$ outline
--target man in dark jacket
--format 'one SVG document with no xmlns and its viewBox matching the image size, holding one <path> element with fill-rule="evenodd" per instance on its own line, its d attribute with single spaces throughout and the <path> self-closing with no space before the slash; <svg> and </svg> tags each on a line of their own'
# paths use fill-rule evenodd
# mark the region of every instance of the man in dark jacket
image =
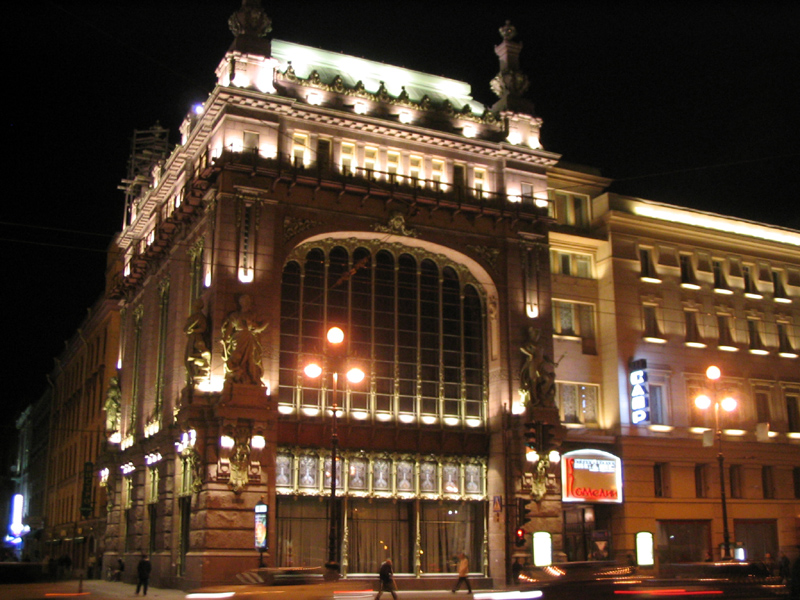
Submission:
<svg viewBox="0 0 800 600">
<path fill-rule="evenodd" d="M 387 591 L 391 593 L 394 600 L 397 600 L 396 587 L 393 575 L 393 567 L 391 559 L 387 559 L 382 564 L 379 571 L 380 587 L 375 600 L 379 599 L 384 591 Z"/>
<path fill-rule="evenodd" d="M 146 554 L 143 554 L 138 564 L 137 569 L 138 580 L 135 594 L 138 596 L 140 589 L 143 589 L 143 595 L 146 595 L 151 571 L 151 564 Z"/>
</svg>

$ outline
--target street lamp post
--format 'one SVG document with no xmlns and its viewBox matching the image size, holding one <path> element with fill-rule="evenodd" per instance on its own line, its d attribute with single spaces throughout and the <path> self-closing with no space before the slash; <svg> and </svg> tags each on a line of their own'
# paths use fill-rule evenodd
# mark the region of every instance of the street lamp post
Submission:
<svg viewBox="0 0 800 600">
<path fill-rule="evenodd" d="M 720 424 L 720 407 L 727 412 L 733 411 L 738 404 L 734 398 L 727 396 L 720 401 L 717 394 L 716 381 L 722 376 L 719 368 L 711 365 L 706 371 L 706 376 L 711 382 L 711 390 L 713 399 L 703 395 L 697 397 L 695 401 L 696 406 L 702 410 L 709 408 L 713 402 L 715 419 L 715 430 L 717 439 L 718 453 L 717 458 L 719 466 L 720 490 L 723 528 L 723 550 L 722 559 L 731 559 L 730 544 L 730 536 L 728 526 L 724 471 L 724 457 L 722 449 L 722 430 Z"/>
<path fill-rule="evenodd" d="M 330 578 L 338 578 L 340 566 L 337 558 L 339 542 L 338 521 L 338 506 L 336 500 L 337 481 L 338 435 L 338 382 L 339 376 L 347 367 L 344 352 L 344 332 L 339 327 L 333 327 L 328 330 L 326 337 L 330 351 L 326 353 L 326 365 L 331 374 L 332 380 L 332 390 L 331 407 L 332 413 L 330 513 L 328 560 L 325 566 L 327 571 L 326 575 Z M 312 361 L 304 367 L 304 373 L 311 378 L 320 377 L 323 373 L 323 366 Z M 345 378 L 352 383 L 359 383 L 364 379 L 365 375 L 361 369 L 354 367 L 347 370 Z"/>
</svg>

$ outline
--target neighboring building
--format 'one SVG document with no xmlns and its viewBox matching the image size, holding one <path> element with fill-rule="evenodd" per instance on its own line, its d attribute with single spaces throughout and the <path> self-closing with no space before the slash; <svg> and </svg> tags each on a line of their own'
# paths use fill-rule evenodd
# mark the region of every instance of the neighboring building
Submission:
<svg viewBox="0 0 800 600">
<path fill-rule="evenodd" d="M 51 388 L 49 410 L 49 446 L 47 456 L 47 479 L 44 503 L 44 554 L 57 559 L 65 555 L 70 558 L 73 569 L 87 570 L 101 559 L 103 553 L 106 522 L 106 495 L 96 474 L 97 457 L 106 450 L 107 441 L 104 434 L 106 391 L 115 373 L 119 331 L 119 315 L 116 301 L 102 298 L 89 311 L 88 315 L 56 361 L 56 366 L 49 376 Z M 100 572 L 95 568 L 91 574 L 96 577 Z"/>
<path fill-rule="evenodd" d="M 127 221 L 116 241 L 119 260 L 110 270 L 109 289 L 121 301 L 122 331 L 119 354 L 122 412 L 107 434 L 119 449 L 107 457 L 108 485 L 114 492 L 107 533 L 106 560 L 131 559 L 142 550 L 152 553 L 154 584 L 184 587 L 225 580 L 259 563 L 253 540 L 253 510 L 261 498 L 267 504 L 269 552 L 263 559 L 272 566 L 320 566 L 333 556 L 347 575 L 374 574 L 389 553 L 398 573 L 415 576 L 453 573 L 455 553 L 466 551 L 472 572 L 504 581 L 516 521 L 516 475 L 523 461 L 519 435 L 508 431 L 512 406 L 519 412 L 518 376 L 531 326 L 538 334 L 538 352 L 550 355 L 548 172 L 559 156 L 539 148 L 539 120 L 521 96 L 528 83 L 518 68 L 520 45 L 507 25 L 497 51 L 502 69 L 491 85 L 501 98 L 491 110 L 472 100 L 468 84 L 265 37 L 270 20 L 253 2 L 230 19 L 236 40 L 217 69 L 218 85 L 203 105 L 182 124 L 182 142 L 169 157 L 130 177 Z M 337 324 L 346 332 L 346 354 L 366 367 L 365 382 L 335 391 L 326 372 L 322 385 L 302 375 L 306 360 L 325 353 L 324 331 Z M 337 519 L 341 529 L 328 537 L 333 405 L 338 406 Z M 561 170 L 569 185 L 598 196 L 609 182 L 593 175 Z M 560 502 L 541 520 L 551 531 L 560 531 Z"/>
<path fill-rule="evenodd" d="M 565 503 L 565 552 L 571 561 L 593 556 L 604 543 L 615 553 L 634 552 L 636 532 L 654 533 L 659 561 L 703 560 L 710 554 L 720 557 L 723 534 L 717 441 L 714 437 L 714 409 L 698 410 L 693 401 L 702 393 L 713 399 L 715 389 L 704 373 L 713 364 L 723 373 L 715 385 L 718 399 L 731 395 L 739 402 L 735 411 L 721 415 L 727 512 L 732 546 L 741 546 L 748 558 L 797 554 L 800 489 L 800 232 L 611 194 L 592 199 L 585 235 L 566 234 L 555 226 L 550 236 L 553 277 L 552 293 L 559 404 L 568 433 L 564 450 L 589 447 L 614 453 L 623 460 L 623 503 Z M 643 374 L 642 386 L 636 390 L 637 374 Z"/>
</svg>

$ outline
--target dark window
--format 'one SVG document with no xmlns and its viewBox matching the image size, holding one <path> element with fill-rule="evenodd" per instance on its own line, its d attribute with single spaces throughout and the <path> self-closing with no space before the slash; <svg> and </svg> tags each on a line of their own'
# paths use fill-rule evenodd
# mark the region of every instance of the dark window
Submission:
<svg viewBox="0 0 800 600">
<path fill-rule="evenodd" d="M 730 465 L 729 470 L 729 480 L 730 498 L 742 498 L 742 470 L 741 465 Z"/>
<path fill-rule="evenodd" d="M 655 463 L 653 469 L 654 491 L 654 496 L 657 498 L 661 498 L 668 497 L 667 472 L 667 465 L 663 463 Z"/>
<path fill-rule="evenodd" d="M 697 498 L 704 498 L 708 496 L 707 479 L 707 472 L 708 466 L 705 464 L 695 464 L 695 490 Z"/>
<path fill-rule="evenodd" d="M 773 472 L 773 467 L 766 465 L 762 467 L 762 488 L 763 498 L 767 499 L 771 499 L 775 498 L 775 490 Z"/>
</svg>

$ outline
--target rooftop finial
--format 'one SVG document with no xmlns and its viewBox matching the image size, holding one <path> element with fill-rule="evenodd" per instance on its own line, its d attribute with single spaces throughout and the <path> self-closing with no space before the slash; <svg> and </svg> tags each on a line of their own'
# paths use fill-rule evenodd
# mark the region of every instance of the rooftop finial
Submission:
<svg viewBox="0 0 800 600">
<path fill-rule="evenodd" d="M 513 26 L 509 20 L 506 20 L 505 25 L 498 30 L 505 41 L 512 40 L 516 36 L 517 32 L 516 28 Z"/>
<path fill-rule="evenodd" d="M 529 86 L 528 77 L 520 70 L 519 55 L 522 49 L 522 43 L 514 40 L 517 32 L 515 27 L 507 20 L 505 24 L 499 30 L 503 40 L 495 49 L 500 65 L 500 70 L 490 83 L 492 91 L 500 98 L 492 110 L 511 110 L 528 114 L 533 114 L 533 105 L 522 98 Z"/>
<path fill-rule="evenodd" d="M 270 56 L 270 47 L 268 35 L 272 30 L 272 22 L 262 7 L 261 0 L 243 0 L 240 8 L 229 17 L 228 24 L 231 32 L 236 37 L 232 48 L 247 53 L 262 54 L 266 56 Z"/>
</svg>

